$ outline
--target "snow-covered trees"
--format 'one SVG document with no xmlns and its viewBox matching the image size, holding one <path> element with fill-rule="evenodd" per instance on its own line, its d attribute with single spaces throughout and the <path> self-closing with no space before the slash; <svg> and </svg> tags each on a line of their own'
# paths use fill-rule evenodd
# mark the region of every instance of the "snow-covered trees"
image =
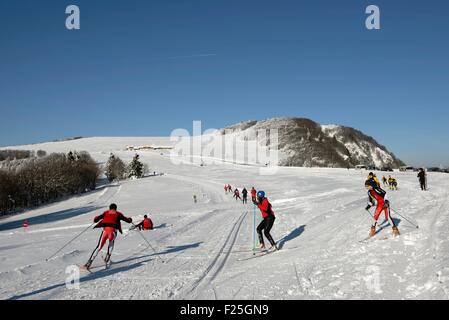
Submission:
<svg viewBox="0 0 449 320">
<path fill-rule="evenodd" d="M 0 165 L 0 212 L 4 212 L 12 209 L 37 205 L 51 201 L 66 195 L 81 193 L 86 191 L 95 189 L 100 172 L 98 165 L 87 152 L 71 152 L 68 154 L 58 154 L 54 153 L 47 156 L 38 158 L 36 157 L 14 161 L 6 161 Z"/>
<path fill-rule="evenodd" d="M 31 158 L 31 157 L 35 156 L 35 154 L 39 157 L 42 157 L 46 155 L 46 152 L 42 150 L 38 150 L 36 153 L 34 151 L 26 150 L 0 150 L 0 161 L 11 160 L 15 160 Z"/>
<path fill-rule="evenodd" d="M 140 162 L 138 153 L 136 154 L 131 162 L 128 166 L 127 173 L 128 178 L 139 178 L 143 177 L 144 173 L 144 166 L 142 162 Z"/>
<path fill-rule="evenodd" d="M 118 157 L 111 153 L 105 168 L 105 174 L 110 183 L 111 182 L 115 180 L 119 180 L 124 178 L 126 169 L 125 163 Z"/>
</svg>

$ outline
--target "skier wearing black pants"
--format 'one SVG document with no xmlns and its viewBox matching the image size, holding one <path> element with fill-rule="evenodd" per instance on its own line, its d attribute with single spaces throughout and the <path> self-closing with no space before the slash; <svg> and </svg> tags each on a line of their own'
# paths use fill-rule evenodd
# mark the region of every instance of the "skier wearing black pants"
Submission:
<svg viewBox="0 0 449 320">
<path fill-rule="evenodd" d="M 270 231 L 272 228 L 275 220 L 275 216 L 270 203 L 266 197 L 264 191 L 258 191 L 257 194 L 257 200 L 253 200 L 253 203 L 258 206 L 261 212 L 263 220 L 257 228 L 257 232 L 259 237 L 260 247 L 261 249 L 265 249 L 264 238 L 263 240 L 262 230 L 265 236 L 271 244 L 270 250 L 275 249 L 273 250 L 278 250 L 277 246 L 270 233 Z"/>
<path fill-rule="evenodd" d="M 245 187 L 242 191 L 243 200 L 242 198 L 242 200 L 243 204 L 247 203 L 247 198 L 248 192 L 246 188 Z"/>
<path fill-rule="evenodd" d="M 427 187 L 426 178 L 426 174 L 423 168 L 419 169 L 419 172 L 417 176 L 419 179 L 420 186 L 422 191 L 426 191 Z"/>
</svg>

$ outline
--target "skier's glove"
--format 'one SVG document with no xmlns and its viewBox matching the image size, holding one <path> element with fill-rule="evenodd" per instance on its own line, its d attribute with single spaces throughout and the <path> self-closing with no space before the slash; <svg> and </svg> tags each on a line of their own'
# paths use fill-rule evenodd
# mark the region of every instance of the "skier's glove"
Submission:
<svg viewBox="0 0 449 320">
<path fill-rule="evenodd" d="M 371 204 L 368 204 L 365 209 L 366 210 L 368 210 L 372 207 Z"/>
<path fill-rule="evenodd" d="M 256 200 L 254 199 L 252 199 L 253 204 L 256 205 L 258 204 Z"/>
</svg>

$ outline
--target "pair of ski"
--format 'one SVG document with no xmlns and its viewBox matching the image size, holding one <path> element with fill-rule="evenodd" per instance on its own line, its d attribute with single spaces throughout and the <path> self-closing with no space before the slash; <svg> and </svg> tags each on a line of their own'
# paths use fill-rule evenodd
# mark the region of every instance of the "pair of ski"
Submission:
<svg viewBox="0 0 449 320">
<path fill-rule="evenodd" d="M 387 240 L 390 238 L 387 236 L 383 236 L 379 237 L 375 236 L 369 236 L 361 240 L 359 240 L 359 243 L 363 243 L 367 242 L 371 240 L 373 241 L 380 240 Z"/>
<path fill-rule="evenodd" d="M 244 261 L 249 260 L 260 257 L 265 256 L 274 252 L 279 251 L 279 249 L 271 248 L 269 249 L 258 249 L 248 250 L 248 252 L 252 252 L 253 254 L 252 256 L 244 258 L 237 259 L 237 261 Z"/>
<path fill-rule="evenodd" d="M 104 265 L 102 266 L 93 266 L 87 267 L 86 265 L 80 266 L 78 266 L 80 270 L 85 271 L 91 273 L 93 273 L 92 269 L 97 269 L 103 267 L 104 267 L 104 270 L 108 270 L 111 266 L 113 263 L 111 259 L 109 257 L 108 261 L 105 257 L 102 257 L 103 261 L 104 261 Z"/>
</svg>

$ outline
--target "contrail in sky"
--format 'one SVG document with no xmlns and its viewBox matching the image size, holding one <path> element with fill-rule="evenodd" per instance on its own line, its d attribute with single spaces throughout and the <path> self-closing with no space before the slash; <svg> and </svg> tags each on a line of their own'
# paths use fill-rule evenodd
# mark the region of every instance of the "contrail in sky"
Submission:
<svg viewBox="0 0 449 320">
<path fill-rule="evenodd" d="M 180 56 L 175 56 L 162 58 L 158 58 L 152 59 L 153 61 L 156 60 L 171 60 L 186 59 L 199 58 L 217 56 L 217 54 L 210 53 L 212 54 L 199 54 Z"/>
</svg>

